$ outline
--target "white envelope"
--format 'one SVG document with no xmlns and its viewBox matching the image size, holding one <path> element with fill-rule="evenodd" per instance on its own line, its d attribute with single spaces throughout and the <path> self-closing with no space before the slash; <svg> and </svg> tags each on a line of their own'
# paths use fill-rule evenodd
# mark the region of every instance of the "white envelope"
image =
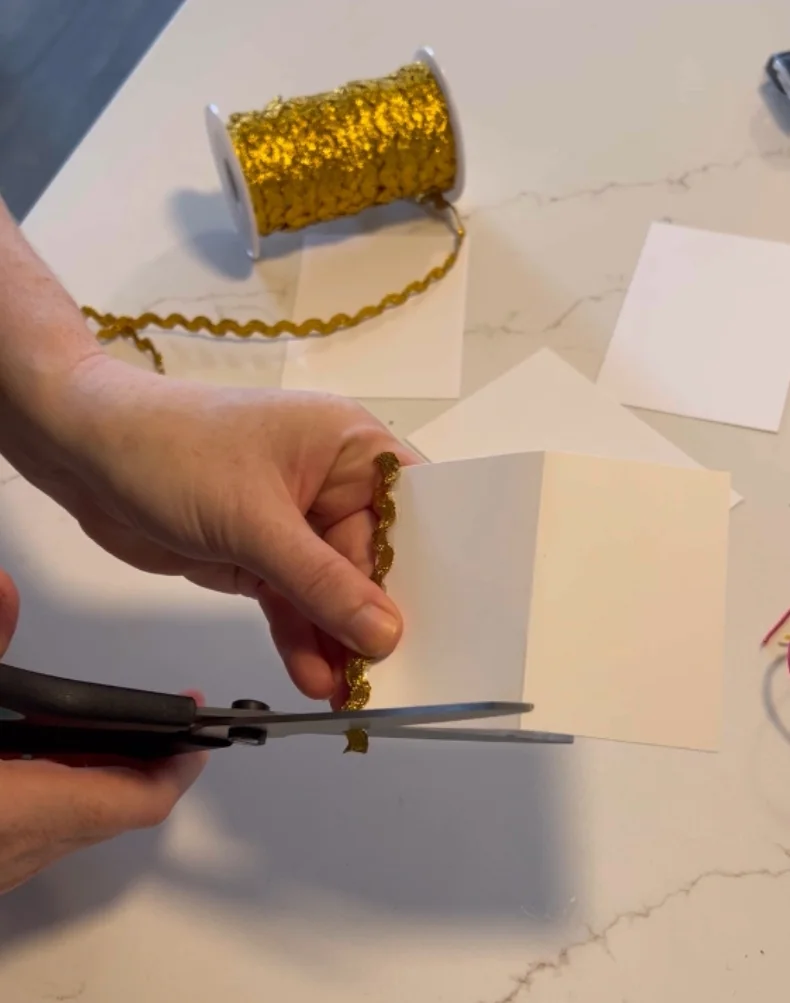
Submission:
<svg viewBox="0 0 790 1003">
<path fill-rule="evenodd" d="M 396 559 L 387 581 L 388 592 L 404 613 L 405 633 L 394 654 L 371 668 L 372 707 L 501 700 L 533 702 L 535 710 L 518 718 L 478 722 L 476 726 L 526 729 L 704 750 L 717 748 L 721 713 L 729 485 L 728 474 L 560 453 L 534 452 L 405 468 L 395 492 L 399 516 L 391 534 Z"/>
</svg>

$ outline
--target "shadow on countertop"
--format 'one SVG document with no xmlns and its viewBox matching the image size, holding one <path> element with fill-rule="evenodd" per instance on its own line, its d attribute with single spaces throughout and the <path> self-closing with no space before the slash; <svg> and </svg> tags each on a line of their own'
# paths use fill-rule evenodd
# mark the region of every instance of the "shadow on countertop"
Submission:
<svg viewBox="0 0 790 1003">
<path fill-rule="evenodd" d="M 366 757 L 343 756 L 341 739 L 296 738 L 259 748 L 235 748 L 218 752 L 189 798 L 241 850 L 237 869 L 195 866 L 165 847 L 169 827 L 132 834 L 68 858 L 0 901 L 0 956 L 20 942 L 101 911 L 145 881 L 216 904 L 260 916 L 280 909 L 289 889 L 312 889 L 388 914 L 460 921 L 511 919 L 548 926 L 561 916 L 568 899 L 568 844 L 573 829 L 564 789 L 573 747 L 480 746 L 430 742 L 379 741 Z M 282 709 L 300 709 L 306 703 L 294 693 L 271 647 L 264 623 L 240 615 L 237 621 L 192 617 L 181 608 L 104 613 L 47 593 L 37 581 L 3 518 L 3 496 L 0 491 L 0 564 L 15 578 L 22 598 L 22 619 L 8 661 L 28 668 L 122 684 L 179 691 L 192 686 L 202 688 L 213 705 L 242 697 L 259 697 Z"/>
<path fill-rule="evenodd" d="M 254 267 L 235 228 L 224 194 L 218 189 L 210 192 L 183 189 L 173 192 L 168 201 L 169 216 L 189 253 L 216 274 L 240 281 L 251 275 Z M 409 201 L 400 201 L 393 204 L 366 209 L 357 214 L 322 224 L 317 236 L 315 227 L 307 227 L 302 230 L 272 233 L 261 239 L 260 250 L 262 260 L 270 261 L 290 256 L 301 249 L 306 232 L 311 232 L 319 244 L 340 243 L 358 234 L 368 234 L 398 226 L 405 233 L 412 224 L 423 224 L 427 218 L 442 223 L 442 217 Z"/>
</svg>

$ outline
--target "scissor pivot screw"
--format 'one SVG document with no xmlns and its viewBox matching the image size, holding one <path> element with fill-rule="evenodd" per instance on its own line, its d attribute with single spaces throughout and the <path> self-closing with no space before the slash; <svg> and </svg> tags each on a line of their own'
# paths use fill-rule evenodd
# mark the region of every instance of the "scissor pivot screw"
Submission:
<svg viewBox="0 0 790 1003">
<path fill-rule="evenodd" d="M 234 742 L 259 746 L 265 744 L 267 736 L 265 728 L 258 726 L 236 726 L 229 728 L 228 737 Z M 257 700 L 245 699 L 239 699 L 232 702 L 232 708 L 237 709 L 261 711 L 269 711 L 270 707 L 265 703 Z"/>
</svg>

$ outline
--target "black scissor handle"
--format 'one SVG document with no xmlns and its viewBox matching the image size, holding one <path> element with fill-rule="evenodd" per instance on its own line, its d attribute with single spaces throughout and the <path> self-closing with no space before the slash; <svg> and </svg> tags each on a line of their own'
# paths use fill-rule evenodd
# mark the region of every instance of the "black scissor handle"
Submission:
<svg viewBox="0 0 790 1003">
<path fill-rule="evenodd" d="M 37 723 L 69 727 L 81 724 L 122 728 L 136 725 L 143 729 L 156 729 L 167 732 L 187 729 L 196 721 L 197 703 L 189 696 L 172 695 L 89 682 L 65 679 L 21 669 L 0 662 L 0 729 L 8 727 L 3 720 L 18 714 L 28 720 L 27 728 Z M 10 711 L 11 715 L 4 715 L 2 710 Z"/>
<path fill-rule="evenodd" d="M 205 736 L 200 734 L 139 731 L 129 729 L 111 730 L 92 728 L 31 725 L 24 722 L 0 722 L 0 756 L 60 759 L 76 757 L 88 760 L 109 758 L 147 762 L 205 749 L 227 748 L 232 744 L 229 739 Z"/>
</svg>

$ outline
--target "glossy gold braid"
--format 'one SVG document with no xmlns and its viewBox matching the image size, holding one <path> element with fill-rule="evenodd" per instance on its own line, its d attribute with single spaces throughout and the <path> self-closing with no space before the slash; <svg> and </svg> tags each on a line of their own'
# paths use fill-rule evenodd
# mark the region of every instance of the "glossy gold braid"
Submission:
<svg viewBox="0 0 790 1003">
<path fill-rule="evenodd" d="M 396 507 L 392 491 L 400 470 L 399 460 L 392 452 L 384 452 L 375 459 L 382 477 L 374 495 L 373 507 L 378 517 L 378 522 L 373 534 L 374 568 L 371 579 L 381 587 L 393 564 L 394 553 L 388 538 L 388 532 L 396 520 Z M 366 672 L 373 660 L 362 656 L 353 656 L 348 661 L 345 672 L 349 693 L 342 710 L 361 710 L 367 706 L 372 691 Z M 368 752 L 368 734 L 363 730 L 357 729 L 346 732 L 347 744 L 346 752 Z"/>
<path fill-rule="evenodd" d="M 458 166 L 448 107 L 440 87 L 427 65 L 413 63 L 382 79 L 352 82 L 329 93 L 287 100 L 277 99 L 262 110 L 232 114 L 226 127 L 247 183 L 260 235 L 301 229 L 309 225 L 353 215 L 366 208 L 411 198 L 427 209 L 443 211 L 454 232 L 454 245 L 444 262 L 402 289 L 352 313 L 339 313 L 327 320 L 313 318 L 297 323 L 285 319 L 271 324 L 263 321 L 212 320 L 204 316 L 189 318 L 176 312 L 164 317 L 149 311 L 138 316 L 122 316 L 83 307 L 84 315 L 98 324 L 97 338 L 104 343 L 125 338 L 150 357 L 157 371 L 164 374 L 164 359 L 151 340 L 140 333 L 149 327 L 239 338 L 326 335 L 355 327 L 420 294 L 447 275 L 456 262 L 466 233 L 457 212 L 444 196 L 454 185 Z"/>
<path fill-rule="evenodd" d="M 327 93 L 287 100 L 275 99 L 262 110 L 232 114 L 226 126 L 247 184 L 261 237 L 280 230 L 294 231 L 312 224 L 349 216 L 369 207 L 406 199 L 418 200 L 452 190 L 456 175 L 456 152 L 447 103 L 437 81 L 426 64 L 413 63 L 384 78 L 352 82 Z"/>
</svg>

